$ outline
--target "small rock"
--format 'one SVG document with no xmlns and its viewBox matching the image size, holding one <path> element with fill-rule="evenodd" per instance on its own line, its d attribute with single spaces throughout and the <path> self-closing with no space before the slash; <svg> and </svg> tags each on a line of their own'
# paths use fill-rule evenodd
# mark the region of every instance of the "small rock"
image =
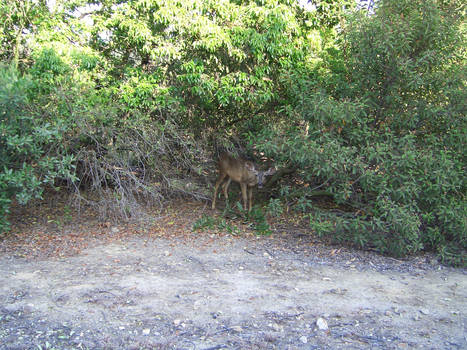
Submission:
<svg viewBox="0 0 467 350">
<path fill-rule="evenodd" d="M 143 332 L 144 335 L 149 335 L 150 331 L 150 329 L 144 329 Z"/>
<path fill-rule="evenodd" d="M 275 343 L 277 341 L 277 337 L 273 334 L 265 334 L 264 336 L 264 340 L 269 343 Z"/>
<path fill-rule="evenodd" d="M 332 288 L 334 289 L 329 290 L 330 293 L 338 295 L 344 295 L 347 291 L 347 289 L 336 288 L 338 289 Z"/>
<path fill-rule="evenodd" d="M 236 332 L 242 332 L 243 330 L 244 329 L 240 326 L 234 326 L 230 328 L 232 329 L 231 330 L 235 331 Z"/>
<path fill-rule="evenodd" d="M 429 315 L 429 310 L 425 308 L 421 309 L 420 308 L 420 312 L 425 315 Z"/>
<path fill-rule="evenodd" d="M 175 326 L 179 326 L 180 325 L 182 321 L 179 319 L 175 319 L 173 322 Z"/>
<path fill-rule="evenodd" d="M 200 308 L 203 302 L 202 300 L 196 300 L 193 305 L 193 307 L 195 310 Z"/>
<path fill-rule="evenodd" d="M 278 324 L 276 323 L 272 323 L 274 324 L 270 324 L 270 326 L 274 331 L 278 332 L 282 331 L 282 327 Z"/>
<path fill-rule="evenodd" d="M 34 305 L 32 304 L 28 304 L 23 307 L 23 312 L 28 313 L 33 313 L 34 309 Z"/>
<path fill-rule="evenodd" d="M 112 233 L 118 233 L 119 232 L 119 228 L 117 227 L 112 227 L 111 230 Z"/>
<path fill-rule="evenodd" d="M 308 342 L 307 337 L 305 336 L 301 336 L 300 339 L 301 342 L 305 344 Z"/>
<path fill-rule="evenodd" d="M 316 324 L 320 330 L 328 330 L 328 325 L 326 320 L 320 317 L 319 317 L 316 322 Z"/>
</svg>

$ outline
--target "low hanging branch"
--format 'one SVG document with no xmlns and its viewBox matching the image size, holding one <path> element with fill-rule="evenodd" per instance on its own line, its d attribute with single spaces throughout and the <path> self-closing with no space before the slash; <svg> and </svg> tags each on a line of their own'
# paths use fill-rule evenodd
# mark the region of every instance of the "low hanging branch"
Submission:
<svg viewBox="0 0 467 350">
<path fill-rule="evenodd" d="M 264 185 L 262 192 L 266 192 L 268 190 L 284 176 L 287 175 L 292 174 L 296 171 L 297 167 L 285 167 L 287 168 L 282 168 L 276 171 L 276 173 L 270 177 L 269 181 Z"/>
<path fill-rule="evenodd" d="M 270 192 L 270 190 L 283 176 L 295 173 L 297 167 L 290 166 L 292 167 L 287 167 L 279 169 L 270 179 L 263 187 L 262 189 L 259 189 L 259 192 Z M 291 197 L 297 197 L 303 195 L 310 197 L 327 196 L 331 197 L 335 196 L 330 192 L 325 190 L 318 190 L 307 192 L 306 195 L 302 189 L 297 189 L 296 191 L 292 192 Z"/>
</svg>

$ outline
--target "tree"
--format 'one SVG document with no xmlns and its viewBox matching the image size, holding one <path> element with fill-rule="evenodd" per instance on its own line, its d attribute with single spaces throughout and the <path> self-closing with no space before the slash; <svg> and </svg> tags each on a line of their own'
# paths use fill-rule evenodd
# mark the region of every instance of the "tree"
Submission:
<svg viewBox="0 0 467 350">
<path fill-rule="evenodd" d="M 375 127 L 389 128 L 400 134 L 414 133 L 421 137 L 434 134 L 441 135 L 451 132 L 463 132 L 458 123 L 462 118 L 460 94 L 465 76 L 465 56 L 462 48 L 466 41 L 459 26 L 462 18 L 456 9 L 455 4 L 460 8 L 461 4 L 457 1 L 407 1 L 380 1 L 375 17 L 357 13 L 346 29 L 343 45 L 348 61 L 348 71 L 353 90 L 351 94 L 360 94 L 369 104 L 368 112 L 372 117 Z"/>
<path fill-rule="evenodd" d="M 32 36 L 35 32 L 40 24 L 48 17 L 49 13 L 45 0 L 38 1 L 28 0 L 5 0 L 0 5 L 0 16 L 2 20 L 0 36 L 0 59 L 5 60 L 12 60 L 17 69 L 21 59 L 28 55 L 25 51 L 27 38 Z"/>
<path fill-rule="evenodd" d="M 321 28 L 325 27 L 332 28 L 340 24 L 341 26 L 344 22 L 346 16 L 357 6 L 357 2 L 353 0 L 308 0 L 307 2 L 316 13 L 316 16 L 314 16 L 314 23 L 317 28 Z"/>
<path fill-rule="evenodd" d="M 282 98 L 281 76 L 292 70 L 306 69 L 311 53 L 306 43 L 306 37 L 312 29 L 304 21 L 308 15 L 297 3 L 284 1 L 246 2 L 213 2 L 200 0 L 183 2 L 154 0 L 137 2 L 121 2 L 118 7 L 105 2 L 95 14 L 92 41 L 93 47 L 107 58 L 119 87 L 119 94 L 131 108 L 137 106 L 154 115 L 160 115 L 162 106 L 179 106 L 178 113 L 189 117 L 182 121 L 197 128 L 214 127 L 221 129 L 252 118 L 257 114 L 268 113 L 275 108 Z"/>
</svg>

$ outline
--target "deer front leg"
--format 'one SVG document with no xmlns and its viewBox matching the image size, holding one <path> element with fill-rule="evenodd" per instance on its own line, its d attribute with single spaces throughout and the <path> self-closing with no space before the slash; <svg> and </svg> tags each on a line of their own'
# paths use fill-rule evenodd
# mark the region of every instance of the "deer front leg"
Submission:
<svg viewBox="0 0 467 350">
<path fill-rule="evenodd" d="M 214 190 L 214 194 L 212 202 L 212 209 L 215 209 L 217 194 L 218 188 L 221 183 L 227 175 L 228 174 L 220 174 L 220 175 L 217 181 L 216 182 Z"/>
<path fill-rule="evenodd" d="M 249 206 L 249 210 L 250 212 L 252 208 L 253 198 L 253 187 L 250 187 L 249 185 L 248 190 L 248 198 Z"/>
<path fill-rule="evenodd" d="M 247 206 L 247 187 L 246 183 L 240 183 L 242 193 L 243 203 L 243 210 L 246 210 Z"/>
<path fill-rule="evenodd" d="M 229 177 L 227 181 L 227 182 L 224 183 L 223 188 L 225 200 L 228 201 L 228 189 L 231 182 L 232 181 L 230 177 Z"/>
</svg>

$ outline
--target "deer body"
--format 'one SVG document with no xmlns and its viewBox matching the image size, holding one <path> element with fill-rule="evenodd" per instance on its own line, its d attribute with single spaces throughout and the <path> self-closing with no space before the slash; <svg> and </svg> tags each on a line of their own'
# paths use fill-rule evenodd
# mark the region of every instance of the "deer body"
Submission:
<svg viewBox="0 0 467 350">
<path fill-rule="evenodd" d="M 223 181 L 228 177 L 227 181 L 223 186 L 224 195 L 227 201 L 228 196 L 227 191 L 232 180 L 239 183 L 242 191 L 243 207 L 245 210 L 247 207 L 247 191 L 248 193 L 248 202 L 249 206 L 247 210 L 251 211 L 253 198 L 252 191 L 253 187 L 256 185 L 261 188 L 264 182 L 265 176 L 271 175 L 276 171 L 273 167 L 266 171 L 258 171 L 255 167 L 254 163 L 240 158 L 238 159 L 233 157 L 227 153 L 222 153 L 219 158 L 218 169 L 219 167 L 219 176 L 215 184 L 214 195 L 212 203 L 212 209 L 215 209 L 218 188 Z"/>
</svg>

